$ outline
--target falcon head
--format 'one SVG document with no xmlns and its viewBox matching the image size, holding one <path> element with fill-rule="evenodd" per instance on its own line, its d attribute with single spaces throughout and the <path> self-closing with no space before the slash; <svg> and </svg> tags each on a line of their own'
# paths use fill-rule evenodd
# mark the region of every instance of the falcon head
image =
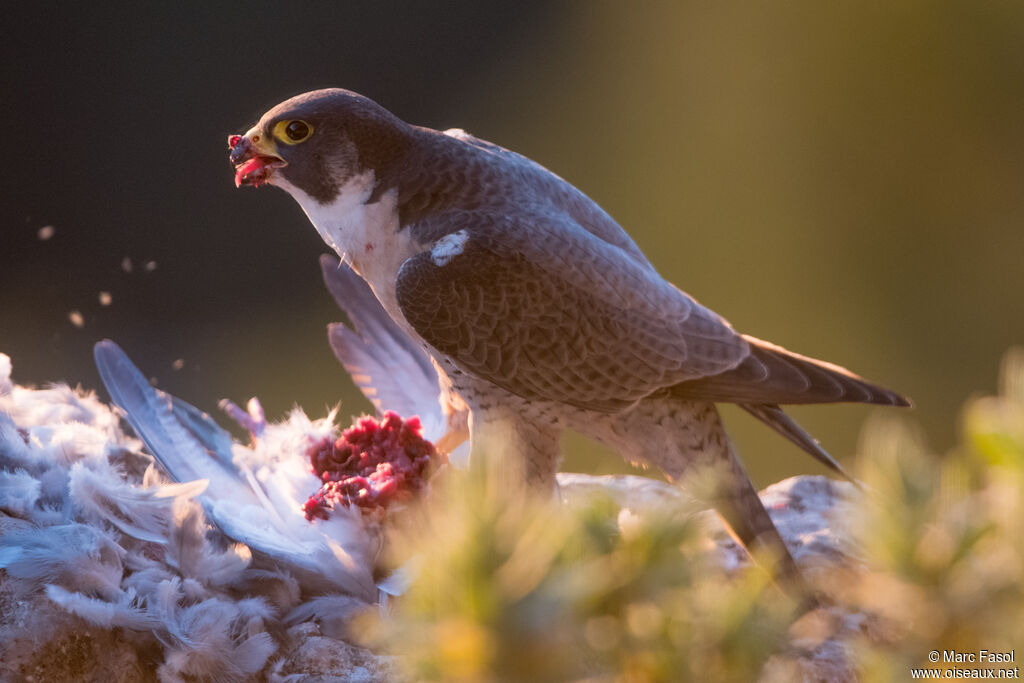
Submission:
<svg viewBox="0 0 1024 683">
<path fill-rule="evenodd" d="M 229 136 L 230 161 L 234 168 L 236 186 L 269 184 L 279 186 L 293 194 L 298 189 L 321 204 L 331 203 L 349 180 L 368 171 L 376 171 L 404 150 L 410 127 L 385 109 L 367 98 L 344 89 L 325 89 L 298 95 L 272 108 L 246 134 Z"/>
</svg>

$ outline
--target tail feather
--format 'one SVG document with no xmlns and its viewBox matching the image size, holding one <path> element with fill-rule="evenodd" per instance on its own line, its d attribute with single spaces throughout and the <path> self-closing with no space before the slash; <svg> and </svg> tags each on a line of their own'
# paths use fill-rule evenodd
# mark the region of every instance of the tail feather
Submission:
<svg viewBox="0 0 1024 683">
<path fill-rule="evenodd" d="M 719 374 L 681 383 L 671 388 L 671 392 L 680 398 L 744 404 L 805 404 L 843 402 L 855 402 L 910 407 L 910 401 L 898 393 L 876 385 L 840 366 L 794 353 L 774 344 L 744 334 L 750 348 L 750 355 L 734 368 Z"/>
<path fill-rule="evenodd" d="M 740 407 L 798 446 L 824 465 L 855 485 L 859 486 L 858 482 L 810 435 L 804 430 L 777 405 L 763 404 L 739 404 Z"/>
</svg>

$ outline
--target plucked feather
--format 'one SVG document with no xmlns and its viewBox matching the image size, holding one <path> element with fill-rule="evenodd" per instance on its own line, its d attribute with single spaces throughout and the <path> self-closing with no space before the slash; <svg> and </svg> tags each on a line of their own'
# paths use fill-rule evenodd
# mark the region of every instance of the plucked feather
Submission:
<svg viewBox="0 0 1024 683">
<path fill-rule="evenodd" d="M 312 421 L 297 409 L 282 426 L 269 425 L 253 448 L 235 445 L 212 418 L 179 399 L 154 389 L 114 342 L 104 341 L 96 345 L 95 354 L 101 378 L 137 433 L 174 478 L 200 474 L 211 483 L 200 497 L 207 515 L 229 537 L 251 548 L 260 564 L 286 566 L 300 580 L 327 590 L 344 590 L 370 602 L 377 597 L 371 570 L 377 547 L 356 515 L 337 514 L 327 523 L 310 525 L 300 511 L 301 500 L 318 485 L 297 453 L 303 453 L 309 438 L 331 434 L 333 413 L 326 420 Z M 191 558 L 203 558 L 203 550 L 195 534 L 182 534 L 175 543 L 173 557 L 185 567 L 195 567 Z M 230 573 L 234 560 L 224 555 L 221 570 Z"/>
<path fill-rule="evenodd" d="M 119 595 L 123 568 L 122 561 L 124 551 L 108 533 L 86 524 L 73 523 L 40 528 L 31 527 L 0 535 L 0 566 L 11 577 L 32 582 L 39 585 L 55 583 L 69 589 L 115 599 Z"/>
<path fill-rule="evenodd" d="M 168 484 L 136 441 L 120 432 L 117 416 L 93 397 L 60 386 L 36 391 L 10 384 L 0 396 L 0 572 L 6 587 L 28 600 L 41 595 L 58 607 L 104 629 L 119 628 L 155 635 L 165 646 L 159 674 L 163 680 L 248 680 L 258 675 L 278 646 L 269 632 L 282 633 L 283 621 L 276 615 L 291 613 L 306 595 L 345 594 L 337 599 L 362 606 L 376 598 L 372 569 L 378 543 L 368 536 L 358 515 L 338 514 L 326 523 L 308 524 L 298 507 L 319 481 L 308 472 L 307 443 L 332 435 L 334 412 L 324 420 L 311 420 L 297 409 L 282 424 L 270 425 L 260 441 L 249 447 L 238 446 L 208 415 L 173 397 L 157 393 L 115 346 L 103 360 L 114 392 L 126 399 L 128 415 L 157 446 L 173 477 L 213 472 L 212 479 L 225 483 L 217 497 L 198 477 Z M 225 526 L 239 538 L 254 541 L 254 549 L 225 539 L 209 522 L 216 518 L 233 521 Z M 205 517 L 199 498 L 215 513 Z"/>
<path fill-rule="evenodd" d="M 204 585 L 217 586 L 227 586 L 238 580 L 251 561 L 251 552 L 246 545 L 238 543 L 219 544 L 208 538 L 206 521 L 199 506 L 194 504 L 181 504 L 176 509 L 167 550 L 167 561 L 179 571 L 183 578 L 194 579 Z"/>
<path fill-rule="evenodd" d="M 12 365 L 10 357 L 6 354 L 0 353 L 0 396 L 10 394 L 12 390 L 13 386 L 11 379 Z"/>
<path fill-rule="evenodd" d="M 45 589 L 47 597 L 67 611 L 101 627 L 108 628 L 118 627 L 141 631 L 157 630 L 160 626 L 159 618 L 147 610 L 133 590 L 121 592 L 116 601 L 103 600 L 87 596 L 79 592 L 69 591 L 57 585 L 49 584 Z"/>
<path fill-rule="evenodd" d="M 168 542 L 173 509 L 176 500 L 193 498 L 203 492 L 207 488 L 208 480 L 199 480 L 181 484 L 167 484 L 157 487 L 144 489 L 128 484 L 119 473 L 108 468 L 96 468 L 104 471 L 99 471 L 86 467 L 81 463 L 76 463 L 70 468 L 69 491 L 71 499 L 82 516 L 89 521 L 110 523 L 129 536 L 140 540 L 163 544 Z"/>
<path fill-rule="evenodd" d="M 184 680 L 188 677 L 230 681 L 247 679 L 259 672 L 277 647 L 270 635 L 263 630 L 262 623 L 275 617 L 273 610 L 261 599 L 247 599 L 234 601 L 212 598 L 186 606 L 181 605 L 182 589 L 174 582 L 167 582 L 158 594 L 154 609 L 159 615 L 162 628 L 157 634 L 166 647 L 166 657 L 158 672 L 163 679 Z"/>
<path fill-rule="evenodd" d="M 29 474 L 23 469 L 17 469 L 12 472 L 0 470 L 0 510 L 17 516 L 28 516 L 35 507 L 39 499 L 42 486 L 40 481 Z"/>
<path fill-rule="evenodd" d="M 366 604 L 344 595 L 328 595 L 314 598 L 303 603 L 292 610 L 286 615 L 284 621 L 288 624 L 296 624 L 314 621 L 319 624 L 321 632 L 329 637 L 343 639 L 351 635 L 347 628 L 350 618 L 358 611 L 366 608 Z"/>
</svg>

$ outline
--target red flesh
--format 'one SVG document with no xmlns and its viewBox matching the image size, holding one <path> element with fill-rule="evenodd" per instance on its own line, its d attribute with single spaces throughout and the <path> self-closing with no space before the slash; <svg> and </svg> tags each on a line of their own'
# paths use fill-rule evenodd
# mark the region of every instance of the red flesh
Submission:
<svg viewBox="0 0 1024 683">
<path fill-rule="evenodd" d="M 236 172 L 235 179 L 236 187 L 240 187 L 243 181 L 248 176 L 259 171 L 274 162 L 279 161 L 275 157 L 261 156 L 255 156 L 236 168 Z M 260 178 L 255 179 L 251 184 L 257 186 L 265 182 L 265 176 Z"/>
<path fill-rule="evenodd" d="M 382 513 L 392 502 L 406 500 L 424 487 L 427 478 L 437 465 L 446 461 L 444 454 L 437 452 L 432 443 L 422 438 L 418 416 L 404 420 L 389 410 L 380 421 L 371 417 L 361 418 L 356 425 L 347 429 L 337 441 L 328 438 L 313 444 L 308 450 L 313 472 L 324 482 L 319 491 L 309 498 L 303 508 L 307 519 L 326 518 L 333 507 L 355 505 L 365 513 L 373 514 Z"/>
</svg>

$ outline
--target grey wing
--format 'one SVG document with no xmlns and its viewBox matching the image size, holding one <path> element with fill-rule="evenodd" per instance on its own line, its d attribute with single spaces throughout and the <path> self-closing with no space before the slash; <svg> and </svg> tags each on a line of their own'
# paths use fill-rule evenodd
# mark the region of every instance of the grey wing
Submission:
<svg viewBox="0 0 1024 683">
<path fill-rule="evenodd" d="M 380 413 L 390 409 L 404 416 L 420 415 L 428 439 L 436 440 L 444 433 L 445 421 L 438 398 L 439 387 L 437 373 L 425 351 L 393 322 L 376 298 L 368 284 L 348 266 L 333 256 L 324 254 L 320 260 L 324 282 L 341 309 L 345 311 L 353 327 L 338 322 L 328 326 L 329 342 L 336 356 L 362 392 Z"/>
<path fill-rule="evenodd" d="M 223 491 L 240 501 L 250 504 L 258 504 L 259 500 L 247 484 L 238 468 L 232 461 L 232 441 L 230 435 L 222 429 L 207 415 L 177 398 L 153 388 L 120 347 L 109 339 L 95 344 L 94 357 L 100 376 L 112 399 L 124 412 L 125 418 L 174 481 L 182 482 L 208 478 L 211 491 Z"/>
<path fill-rule="evenodd" d="M 723 319 L 668 283 L 650 267 L 577 225 L 569 216 L 546 215 L 520 216 L 465 213 L 429 219 L 449 224 L 430 226 L 434 233 L 449 234 L 430 252 L 423 252 L 405 261 L 399 273 L 396 293 L 403 315 L 424 340 L 468 371 L 524 398 L 560 401 L 577 407 L 610 412 L 620 410 L 649 394 L 684 381 L 717 374 L 735 367 L 749 354 L 748 343 Z"/>
<path fill-rule="evenodd" d="M 202 501 L 205 512 L 228 537 L 246 544 L 254 551 L 267 557 L 275 565 L 283 565 L 308 587 L 317 590 L 340 588 L 371 601 L 376 594 L 368 562 L 353 562 L 347 551 L 354 550 L 358 557 L 367 554 L 350 539 L 360 538 L 361 531 L 345 518 L 331 519 L 331 525 L 314 528 L 294 509 L 276 509 L 259 482 L 233 463 L 230 436 L 207 415 L 182 400 L 153 388 L 124 352 L 113 341 L 98 342 L 94 350 L 98 370 L 114 402 L 122 408 L 129 423 L 172 477 L 180 481 L 201 477 L 210 480 Z M 253 514 L 255 510 L 265 510 L 268 516 Z M 276 520 L 281 526 L 270 523 L 266 519 Z"/>
</svg>

